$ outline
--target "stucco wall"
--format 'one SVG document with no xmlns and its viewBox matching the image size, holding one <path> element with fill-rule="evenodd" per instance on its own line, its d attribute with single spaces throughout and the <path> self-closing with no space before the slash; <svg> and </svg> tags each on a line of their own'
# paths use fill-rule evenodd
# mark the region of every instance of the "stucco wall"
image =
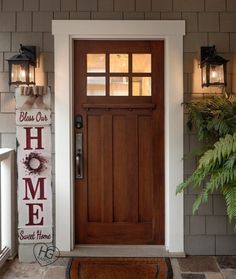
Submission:
<svg viewBox="0 0 236 279">
<path fill-rule="evenodd" d="M 144 20 L 167 19 L 171 20 L 180 19 L 186 20 L 186 29 L 187 33 L 184 39 L 184 92 L 185 100 L 205 94 L 216 89 L 202 90 L 200 80 L 199 58 L 200 54 L 200 47 L 215 44 L 219 54 L 231 61 L 228 65 L 228 89 L 236 93 L 236 52 L 236 0 L 230 0 L 139 0 L 34 0 L 0 0 L 0 134 L 0 143 L 2 147 L 15 147 L 15 113 L 14 89 L 8 87 L 8 65 L 6 59 L 18 52 L 20 43 L 27 45 L 36 45 L 40 54 L 36 74 L 37 85 L 46 84 L 50 86 L 54 95 L 54 83 L 53 38 L 51 34 L 51 19 L 137 19 Z M 192 204 L 196 193 L 189 189 L 185 194 L 185 249 L 188 254 L 236 254 L 236 237 L 233 231 L 233 226 L 228 224 L 225 212 L 225 204 L 220 194 L 213 194 L 208 203 L 201 207 L 197 215 L 192 216 Z M 185 128 L 184 140 L 185 144 L 185 153 L 191 151 L 199 145 L 194 133 L 188 134 Z M 194 158 L 188 157 L 185 161 L 184 176 L 190 175 L 196 163 Z"/>
</svg>

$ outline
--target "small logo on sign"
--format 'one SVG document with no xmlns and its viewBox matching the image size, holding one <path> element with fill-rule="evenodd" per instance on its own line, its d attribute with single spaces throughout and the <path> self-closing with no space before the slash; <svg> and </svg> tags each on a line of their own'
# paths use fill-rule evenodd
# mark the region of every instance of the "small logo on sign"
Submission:
<svg viewBox="0 0 236 279">
<path fill-rule="evenodd" d="M 36 243 L 33 248 L 33 252 L 34 256 L 38 263 L 42 266 L 46 266 L 52 264 L 57 261 L 57 260 L 60 256 L 60 252 L 58 248 L 57 247 L 50 244 L 51 245 L 47 245 L 46 243 Z"/>
</svg>

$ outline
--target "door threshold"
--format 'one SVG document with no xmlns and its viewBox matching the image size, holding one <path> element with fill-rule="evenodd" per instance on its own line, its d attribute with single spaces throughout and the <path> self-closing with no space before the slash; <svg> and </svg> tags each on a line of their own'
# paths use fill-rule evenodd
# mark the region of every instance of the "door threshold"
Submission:
<svg viewBox="0 0 236 279">
<path fill-rule="evenodd" d="M 175 253 L 171 253 L 166 250 L 165 246 L 153 245 L 86 245 L 80 245 L 76 245 L 74 251 L 65 252 L 61 251 L 59 256 L 66 257 L 175 257 L 173 258 L 181 257 L 185 257 L 185 252 Z"/>
</svg>

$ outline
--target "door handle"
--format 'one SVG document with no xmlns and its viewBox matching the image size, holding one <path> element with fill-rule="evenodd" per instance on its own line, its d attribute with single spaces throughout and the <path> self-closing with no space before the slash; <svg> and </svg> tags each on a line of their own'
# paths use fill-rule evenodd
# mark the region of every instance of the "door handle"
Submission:
<svg viewBox="0 0 236 279">
<path fill-rule="evenodd" d="M 78 150 L 78 152 L 76 156 L 76 178 L 83 178 L 81 177 L 82 173 L 82 157 L 81 150 Z"/>
<path fill-rule="evenodd" d="M 82 179 L 83 177 L 83 142 L 82 133 L 77 133 L 76 136 L 76 146 L 75 167 L 76 179 Z"/>
</svg>

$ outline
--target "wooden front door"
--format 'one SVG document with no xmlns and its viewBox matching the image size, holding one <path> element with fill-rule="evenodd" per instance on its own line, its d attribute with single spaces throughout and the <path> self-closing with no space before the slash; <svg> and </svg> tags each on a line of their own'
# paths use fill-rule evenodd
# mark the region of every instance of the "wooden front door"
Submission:
<svg viewBox="0 0 236 279">
<path fill-rule="evenodd" d="M 76 155 L 75 166 L 76 177 L 75 182 L 75 233 L 76 243 L 99 244 L 164 244 L 164 98 L 163 94 L 164 41 L 75 41 L 74 43 L 74 103 L 75 125 L 75 151 Z"/>
</svg>

